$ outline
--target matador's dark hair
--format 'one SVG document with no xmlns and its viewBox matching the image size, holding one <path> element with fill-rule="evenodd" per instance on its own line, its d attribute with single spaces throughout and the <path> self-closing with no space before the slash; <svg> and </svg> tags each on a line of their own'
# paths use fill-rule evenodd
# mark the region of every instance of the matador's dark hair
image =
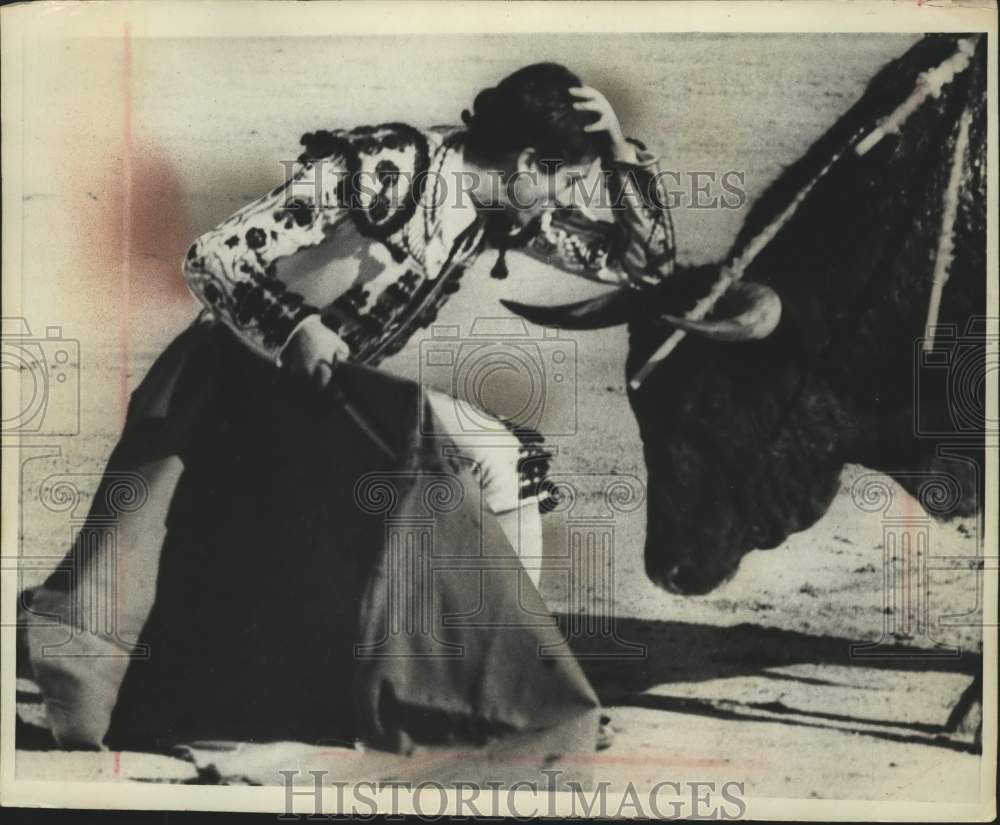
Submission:
<svg viewBox="0 0 1000 825">
<path fill-rule="evenodd" d="M 586 132 L 583 128 L 598 119 L 596 112 L 575 110 L 572 104 L 579 99 L 570 94 L 569 88 L 583 85 L 580 78 L 564 66 L 553 63 L 539 63 L 524 67 L 505 78 L 497 86 L 485 89 L 476 96 L 472 111 L 462 111 L 462 120 L 467 125 L 466 149 L 472 156 L 486 162 L 499 163 L 528 147 L 534 148 L 542 160 L 578 163 L 607 155 L 609 146 L 607 132 Z"/>
</svg>

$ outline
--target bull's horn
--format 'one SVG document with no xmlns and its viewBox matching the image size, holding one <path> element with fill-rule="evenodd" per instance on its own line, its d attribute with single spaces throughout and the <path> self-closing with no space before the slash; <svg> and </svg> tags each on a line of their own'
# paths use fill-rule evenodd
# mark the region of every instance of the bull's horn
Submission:
<svg viewBox="0 0 1000 825">
<path fill-rule="evenodd" d="M 710 320 L 696 320 L 664 314 L 662 318 L 678 328 L 715 340 L 733 342 L 763 339 L 770 335 L 778 325 L 782 308 L 780 296 L 771 288 L 761 283 L 736 281 L 726 292 L 724 302 L 737 308 L 737 314 Z"/>
<path fill-rule="evenodd" d="M 604 328 L 627 323 L 633 313 L 631 297 L 628 290 L 617 290 L 577 303 L 552 306 L 537 306 L 501 299 L 500 303 L 513 312 L 536 324 L 561 328 L 587 330 Z"/>
</svg>

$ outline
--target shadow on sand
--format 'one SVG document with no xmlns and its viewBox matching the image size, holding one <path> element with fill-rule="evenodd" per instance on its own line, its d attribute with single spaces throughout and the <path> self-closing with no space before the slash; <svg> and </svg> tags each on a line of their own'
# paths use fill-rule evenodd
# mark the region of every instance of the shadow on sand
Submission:
<svg viewBox="0 0 1000 825">
<path fill-rule="evenodd" d="M 860 650 L 856 640 L 743 624 L 723 626 L 627 618 L 588 627 L 585 617 L 557 613 L 556 618 L 573 651 L 605 706 L 628 706 L 708 716 L 716 718 L 837 729 L 895 741 L 936 745 L 966 752 L 980 752 L 977 732 L 970 732 L 973 742 L 953 738 L 982 700 L 982 659 L 978 652 L 927 649 L 891 643 Z M 815 677 L 771 672 L 773 668 L 803 664 L 908 672 L 952 673 L 975 677 L 959 699 L 945 724 L 885 721 L 825 711 L 810 711 L 788 707 L 779 702 L 726 702 L 646 693 L 655 686 L 747 677 L 792 681 L 821 688 L 837 686 L 842 683 Z"/>
</svg>

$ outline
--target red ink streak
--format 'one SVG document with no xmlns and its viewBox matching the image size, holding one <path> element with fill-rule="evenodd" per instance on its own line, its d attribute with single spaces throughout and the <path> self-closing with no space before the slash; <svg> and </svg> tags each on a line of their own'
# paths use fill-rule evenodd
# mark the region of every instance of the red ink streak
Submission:
<svg viewBox="0 0 1000 825">
<path fill-rule="evenodd" d="M 128 403 L 128 379 L 130 304 L 131 250 L 132 191 L 132 158 L 133 150 L 131 85 L 132 75 L 132 42 L 130 25 L 125 22 L 123 33 L 123 123 L 122 146 L 122 234 L 120 290 L 120 324 L 121 352 L 120 395 L 121 414 L 124 421 Z"/>
<path fill-rule="evenodd" d="M 113 757 L 113 766 L 112 773 L 114 778 L 116 779 L 120 778 L 121 768 L 121 752 L 114 752 Z"/>
</svg>

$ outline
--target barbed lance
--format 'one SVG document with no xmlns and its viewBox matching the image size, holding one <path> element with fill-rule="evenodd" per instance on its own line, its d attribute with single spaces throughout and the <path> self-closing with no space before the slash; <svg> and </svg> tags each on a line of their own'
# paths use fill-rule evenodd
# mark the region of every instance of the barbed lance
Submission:
<svg viewBox="0 0 1000 825">
<path fill-rule="evenodd" d="M 958 41 L 956 52 L 937 66 L 918 75 L 915 89 L 904 101 L 866 133 L 862 129 L 851 138 L 845 147 L 835 153 L 827 163 L 803 188 L 782 212 L 763 230 L 748 243 L 741 254 L 720 269 L 720 275 L 709 292 L 684 316 L 684 320 L 699 321 L 704 320 L 732 285 L 743 277 L 745 271 L 756 257 L 788 222 L 813 188 L 841 158 L 846 151 L 853 149 L 856 156 L 863 157 L 888 134 L 897 133 L 908 118 L 931 96 L 938 97 L 944 87 L 969 66 L 975 50 L 975 41 L 970 37 Z M 687 330 L 676 329 L 636 372 L 629 382 L 631 388 L 637 391 L 653 370 L 668 357 L 687 335 Z"/>
</svg>

